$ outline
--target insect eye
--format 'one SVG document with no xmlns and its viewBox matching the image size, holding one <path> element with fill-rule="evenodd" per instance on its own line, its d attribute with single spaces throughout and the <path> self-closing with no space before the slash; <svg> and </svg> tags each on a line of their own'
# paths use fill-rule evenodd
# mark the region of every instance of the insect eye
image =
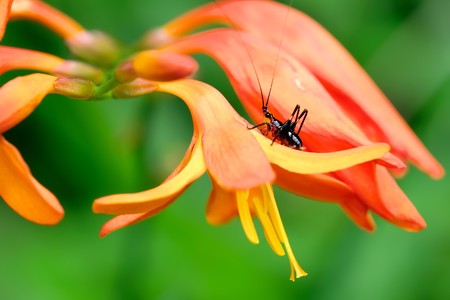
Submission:
<svg viewBox="0 0 450 300">
<path fill-rule="evenodd" d="M 271 113 L 270 112 L 266 112 L 265 115 L 266 118 L 271 118 Z"/>
</svg>

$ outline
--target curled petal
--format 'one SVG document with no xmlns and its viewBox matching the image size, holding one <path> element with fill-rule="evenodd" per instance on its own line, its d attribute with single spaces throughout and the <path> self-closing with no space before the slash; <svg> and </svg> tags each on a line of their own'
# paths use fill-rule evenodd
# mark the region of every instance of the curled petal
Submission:
<svg viewBox="0 0 450 300">
<path fill-rule="evenodd" d="M 33 74 L 21 77 L 17 77 L 8 82 L 0 88 L 0 133 L 4 132 L 14 126 L 29 115 L 49 92 L 53 91 L 53 84 L 56 79 L 54 76 L 42 74 Z"/>
<path fill-rule="evenodd" d="M 164 28 L 165 34 L 172 37 L 181 35 L 212 22 L 234 23 L 231 25 L 268 41 L 277 48 L 280 43 L 281 26 L 286 22 L 282 49 L 303 63 L 322 83 L 337 101 L 338 103 L 373 141 L 387 142 L 392 145 L 393 153 L 406 160 L 410 160 L 422 170 L 435 178 L 441 178 L 445 171 L 424 146 L 379 88 L 355 60 L 331 34 L 319 24 L 304 13 L 291 9 L 286 20 L 288 8 L 274 1 L 224 1 L 219 4 L 209 4 L 184 15 L 168 24 Z M 234 13 L 239 10 L 239 14 Z"/>
<path fill-rule="evenodd" d="M 269 109 L 279 120 L 285 120 L 291 117 L 292 111 L 297 104 L 309 110 L 308 117 L 302 129 L 302 138 L 309 149 L 318 152 L 330 152 L 372 144 L 337 105 L 334 100 L 312 74 L 303 66 L 291 57 L 280 52 L 276 77 L 271 94 Z M 170 51 L 179 51 L 183 53 L 190 53 L 203 52 L 215 58 L 227 73 L 243 104 L 254 120 L 262 120 L 261 108 L 262 104 L 259 86 L 260 81 L 266 100 L 273 72 L 274 66 L 273 60 L 276 56 L 277 48 L 261 40 L 245 34 L 238 35 L 234 30 L 214 30 L 188 37 L 166 47 Z M 379 160 L 388 167 L 404 168 L 404 163 L 390 153 Z M 246 49 L 241 40 L 245 40 Z M 248 54 L 251 53 L 251 61 Z"/>
<path fill-rule="evenodd" d="M 176 95 L 185 101 L 191 111 L 195 125 L 202 134 L 203 151 L 206 165 L 211 176 L 224 188 L 232 190 L 242 190 L 258 186 L 274 180 L 274 173 L 261 147 L 246 127 L 246 123 L 237 114 L 222 95 L 212 87 L 199 81 L 185 79 L 177 81 L 158 83 L 160 91 L 164 91 Z"/>
<path fill-rule="evenodd" d="M 85 29 L 81 25 L 66 15 L 45 3 L 35 0 L 14 0 L 12 5 L 10 19 L 27 19 L 35 21 L 46 26 L 65 39 L 70 37 Z"/>
<path fill-rule="evenodd" d="M 380 158 L 390 150 L 389 144 L 380 143 L 367 146 L 363 146 L 351 149 L 327 153 L 315 153 L 295 150 L 275 143 L 271 145 L 272 141 L 259 133 L 259 132 L 251 131 L 261 145 L 270 161 L 270 162 L 279 166 L 288 171 L 301 174 L 312 174 L 332 172 L 353 166 L 365 162 Z"/>
<path fill-rule="evenodd" d="M 168 201 L 164 204 L 149 211 L 144 213 L 120 215 L 113 218 L 104 224 L 101 229 L 99 236 L 104 237 L 109 234 L 124 227 L 132 225 L 149 218 L 155 215 L 166 208 L 168 206 L 177 198 L 173 197 L 172 199 Z"/>
<path fill-rule="evenodd" d="M 0 2 L 0 41 L 1 41 L 4 35 L 7 23 L 9 18 L 11 7 L 13 0 L 3 0 L 1 1 Z"/>
<path fill-rule="evenodd" d="M 168 81 L 183 78 L 191 75 L 197 70 L 197 64 L 195 60 L 189 56 L 168 52 L 153 50 L 148 50 L 140 53 L 133 58 L 132 62 L 134 70 L 137 76 L 145 79 L 159 81 Z"/>
<path fill-rule="evenodd" d="M 149 190 L 138 193 L 113 195 L 100 198 L 94 201 L 93 205 L 93 209 L 95 213 L 115 214 L 119 215 L 128 214 L 144 213 L 156 210 L 160 207 L 164 206 L 171 202 L 176 198 L 195 180 L 205 173 L 206 168 L 203 157 L 201 142 L 197 141 L 192 151 L 186 164 L 182 169 L 175 173 L 167 180 L 157 187 Z"/>
<path fill-rule="evenodd" d="M 58 223 L 62 218 L 64 214 L 63 209 L 54 195 L 39 183 L 32 175 L 27 165 L 16 148 L 8 142 L 4 137 L 0 135 L 0 195 L 12 209 L 26 219 L 36 223 L 47 225 L 52 225 Z"/>
</svg>

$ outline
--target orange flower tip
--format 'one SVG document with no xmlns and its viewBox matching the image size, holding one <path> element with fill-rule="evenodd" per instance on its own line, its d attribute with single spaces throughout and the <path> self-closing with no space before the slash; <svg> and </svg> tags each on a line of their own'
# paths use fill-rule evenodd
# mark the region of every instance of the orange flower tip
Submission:
<svg viewBox="0 0 450 300">
<path fill-rule="evenodd" d="M 189 56 L 180 54 L 154 50 L 148 50 L 139 53 L 134 57 L 132 62 L 134 70 L 137 76 L 145 79 L 159 81 L 172 81 L 190 76 L 196 72 L 198 65 L 196 61 Z"/>
<path fill-rule="evenodd" d="M 58 78 L 54 83 L 54 93 L 61 94 L 72 98 L 81 99 L 90 99 L 93 97 L 95 90 L 95 85 L 92 81 L 84 79 L 72 78 Z"/>
<path fill-rule="evenodd" d="M 163 27 L 159 28 L 157 28 L 147 33 L 141 41 L 140 44 L 140 48 L 143 49 L 152 49 L 159 48 L 172 42 L 176 39 L 174 36 L 170 35 L 168 31 Z"/>
<path fill-rule="evenodd" d="M 99 69 L 88 64 L 76 61 L 70 61 L 68 60 L 63 62 L 63 63 L 59 65 L 53 70 L 53 74 L 54 74 L 60 77 L 79 78 L 89 80 L 95 83 L 95 84 L 99 84 L 104 81 L 105 77 L 103 72 Z"/>
<path fill-rule="evenodd" d="M 66 43 L 73 54 L 86 61 L 95 65 L 103 67 L 109 67 L 114 65 L 117 61 L 119 59 L 121 48 L 117 41 L 101 31 L 82 31 L 66 39 Z"/>
<path fill-rule="evenodd" d="M 141 79 L 137 79 L 129 83 L 125 83 L 118 86 L 112 90 L 112 97 L 120 99 L 124 99 L 142 96 L 153 92 L 159 88 L 157 83 Z"/>
</svg>

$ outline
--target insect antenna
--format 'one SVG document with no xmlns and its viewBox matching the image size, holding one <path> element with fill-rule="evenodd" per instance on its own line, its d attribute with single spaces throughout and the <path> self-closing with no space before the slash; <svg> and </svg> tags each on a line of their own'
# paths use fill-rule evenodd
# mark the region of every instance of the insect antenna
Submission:
<svg viewBox="0 0 450 300">
<path fill-rule="evenodd" d="M 284 21 L 282 29 L 282 34 L 278 45 L 275 63 L 273 72 L 269 89 L 268 95 L 266 101 L 266 103 L 262 106 L 267 109 L 273 85 L 279 58 L 280 51 L 282 46 L 283 38 L 284 40 L 285 31 L 289 14 L 292 6 L 292 1 L 294 0 L 290 0 L 289 4 L 289 8 L 287 11 Z"/>
<path fill-rule="evenodd" d="M 242 45 L 243 45 L 247 55 L 249 58 L 252 65 L 253 70 L 258 83 L 259 88 L 261 97 L 262 108 L 264 112 L 267 107 L 265 103 L 264 96 L 260 79 L 256 70 L 256 68 L 250 52 L 246 44 L 242 34 L 240 30 L 237 27 L 231 18 L 226 12 L 221 5 L 218 0 L 213 0 L 216 5 L 222 13 L 225 18 L 226 18 L 230 26 L 237 32 L 240 39 Z"/>
</svg>

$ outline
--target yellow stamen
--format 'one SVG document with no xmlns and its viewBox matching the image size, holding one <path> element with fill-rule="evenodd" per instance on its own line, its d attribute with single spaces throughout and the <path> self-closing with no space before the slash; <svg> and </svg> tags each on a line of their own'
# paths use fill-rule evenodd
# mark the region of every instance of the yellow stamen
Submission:
<svg viewBox="0 0 450 300">
<path fill-rule="evenodd" d="M 267 201 L 261 197 L 261 192 L 259 197 L 256 195 L 251 198 L 253 205 L 255 208 L 256 214 L 261 223 L 263 227 L 266 238 L 269 244 L 272 249 L 277 255 L 281 256 L 286 255 L 278 237 L 272 222 L 267 214 L 267 210 L 265 210 L 265 205 Z M 260 188 L 257 189 L 260 190 Z"/>
<path fill-rule="evenodd" d="M 302 268 L 301 268 L 296 259 L 291 247 L 280 216 L 275 200 L 271 184 L 267 184 L 262 187 L 263 196 L 268 205 L 268 214 L 271 221 L 277 233 L 280 240 L 284 245 L 290 262 L 291 270 L 291 274 L 290 278 L 293 282 L 297 278 L 308 275 Z"/>
<path fill-rule="evenodd" d="M 252 218 L 248 201 L 249 194 L 249 190 L 239 190 L 236 192 L 237 204 L 238 210 L 242 226 L 246 235 L 250 242 L 254 244 L 258 244 L 259 242 L 258 236 L 256 231 L 254 225 Z"/>
</svg>

